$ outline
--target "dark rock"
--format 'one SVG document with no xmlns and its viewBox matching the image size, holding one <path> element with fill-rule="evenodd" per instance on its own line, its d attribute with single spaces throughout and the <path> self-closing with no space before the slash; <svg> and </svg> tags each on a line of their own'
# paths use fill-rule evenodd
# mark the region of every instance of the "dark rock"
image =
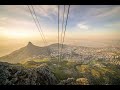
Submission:
<svg viewBox="0 0 120 90">
<path fill-rule="evenodd" d="M 57 81 L 56 78 L 53 73 L 52 73 L 47 65 L 48 64 L 43 64 L 38 67 L 29 69 L 25 68 L 21 66 L 22 67 L 14 65 L 13 65 L 6 63 L 8 64 L 4 63 L 0 63 L 0 85 L 55 85 Z"/>
</svg>

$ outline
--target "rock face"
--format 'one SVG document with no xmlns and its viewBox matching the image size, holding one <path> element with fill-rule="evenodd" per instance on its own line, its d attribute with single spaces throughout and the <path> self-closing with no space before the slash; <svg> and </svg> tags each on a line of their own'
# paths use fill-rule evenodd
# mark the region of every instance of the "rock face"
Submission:
<svg viewBox="0 0 120 90">
<path fill-rule="evenodd" d="M 23 67 L 19 65 L 20 66 L 16 65 L 13 65 L 8 63 L 4 63 L 0 62 L 0 85 L 55 85 L 57 82 L 56 78 L 52 72 L 51 72 L 46 64 L 43 64 L 35 68 L 28 69 Z"/>
</svg>

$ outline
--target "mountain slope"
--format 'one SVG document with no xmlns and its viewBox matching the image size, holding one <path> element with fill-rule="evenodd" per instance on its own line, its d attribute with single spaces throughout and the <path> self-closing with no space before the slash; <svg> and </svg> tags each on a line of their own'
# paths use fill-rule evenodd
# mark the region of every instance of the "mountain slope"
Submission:
<svg viewBox="0 0 120 90">
<path fill-rule="evenodd" d="M 17 63 L 21 61 L 19 60 L 25 60 L 23 59 L 29 58 L 35 56 L 41 55 L 48 56 L 50 55 L 50 52 L 48 52 L 48 48 L 46 47 L 39 47 L 34 45 L 30 42 L 29 41 L 28 45 L 20 49 L 15 51 L 8 55 L 1 57 L 0 56 L 0 61 L 4 61 L 13 63 Z"/>
</svg>

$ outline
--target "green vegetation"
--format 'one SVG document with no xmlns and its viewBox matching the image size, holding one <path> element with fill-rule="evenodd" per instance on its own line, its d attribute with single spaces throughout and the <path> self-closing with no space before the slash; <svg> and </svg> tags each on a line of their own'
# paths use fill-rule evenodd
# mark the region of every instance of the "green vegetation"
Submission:
<svg viewBox="0 0 120 90">
<path fill-rule="evenodd" d="M 87 64 L 82 64 L 77 62 L 65 61 L 58 62 L 57 60 L 49 60 L 45 58 L 46 59 L 41 60 L 37 59 L 31 62 L 27 62 L 27 64 L 24 64 L 28 67 L 35 67 L 41 65 L 43 63 L 47 63 L 49 67 L 54 74 L 58 81 L 65 80 L 69 78 L 73 78 L 72 77 L 76 79 L 77 80 L 79 78 L 86 78 L 88 80 L 89 84 L 94 85 L 107 85 L 112 84 L 116 85 L 120 84 L 120 69 L 119 65 L 110 64 L 108 61 L 107 63 L 102 60 L 95 60 L 91 61 Z"/>
<path fill-rule="evenodd" d="M 77 84 L 82 84 L 82 82 L 84 86 L 84 84 L 97 85 L 119 85 L 120 83 L 120 69 L 119 65 L 115 65 L 115 64 L 109 62 L 109 61 L 104 62 L 104 60 L 93 60 L 87 63 L 88 64 L 83 64 L 79 62 L 68 61 L 64 61 L 58 62 L 58 61 L 53 59 L 51 60 L 47 59 L 49 58 L 46 58 L 42 59 L 37 59 L 25 62 L 24 64 L 17 64 L 15 65 L 19 66 L 17 65 L 22 66 L 25 68 L 35 68 L 39 66 L 44 63 L 46 63 L 56 78 L 58 82 L 61 82 L 63 80 L 65 83 L 66 81 L 64 80 L 68 80 L 68 78 L 73 78 L 75 79 Z M 14 63 L 13 66 L 15 66 Z"/>
<path fill-rule="evenodd" d="M 45 63 L 49 61 L 49 59 L 47 58 L 43 58 L 45 59 L 36 59 L 32 61 L 39 62 Z"/>
</svg>

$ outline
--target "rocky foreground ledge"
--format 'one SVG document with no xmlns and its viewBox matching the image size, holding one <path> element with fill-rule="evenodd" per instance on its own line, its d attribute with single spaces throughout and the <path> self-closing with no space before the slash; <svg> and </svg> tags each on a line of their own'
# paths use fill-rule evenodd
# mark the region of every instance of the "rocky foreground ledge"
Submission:
<svg viewBox="0 0 120 90">
<path fill-rule="evenodd" d="M 57 82 L 56 78 L 52 72 L 51 72 L 46 64 L 41 64 L 40 66 L 33 68 L 26 68 L 21 65 L 15 65 L 3 62 L 0 62 L 0 85 L 55 85 Z"/>
<path fill-rule="evenodd" d="M 59 80 L 61 81 L 57 80 L 57 79 L 54 74 L 46 63 L 41 64 L 35 67 L 30 68 L 23 66 L 25 65 L 19 64 L 12 64 L 5 62 L 0 62 L 0 85 L 89 85 L 88 80 L 85 78 L 80 78 L 76 79 L 72 78 L 69 78 L 65 80 Z"/>
</svg>

